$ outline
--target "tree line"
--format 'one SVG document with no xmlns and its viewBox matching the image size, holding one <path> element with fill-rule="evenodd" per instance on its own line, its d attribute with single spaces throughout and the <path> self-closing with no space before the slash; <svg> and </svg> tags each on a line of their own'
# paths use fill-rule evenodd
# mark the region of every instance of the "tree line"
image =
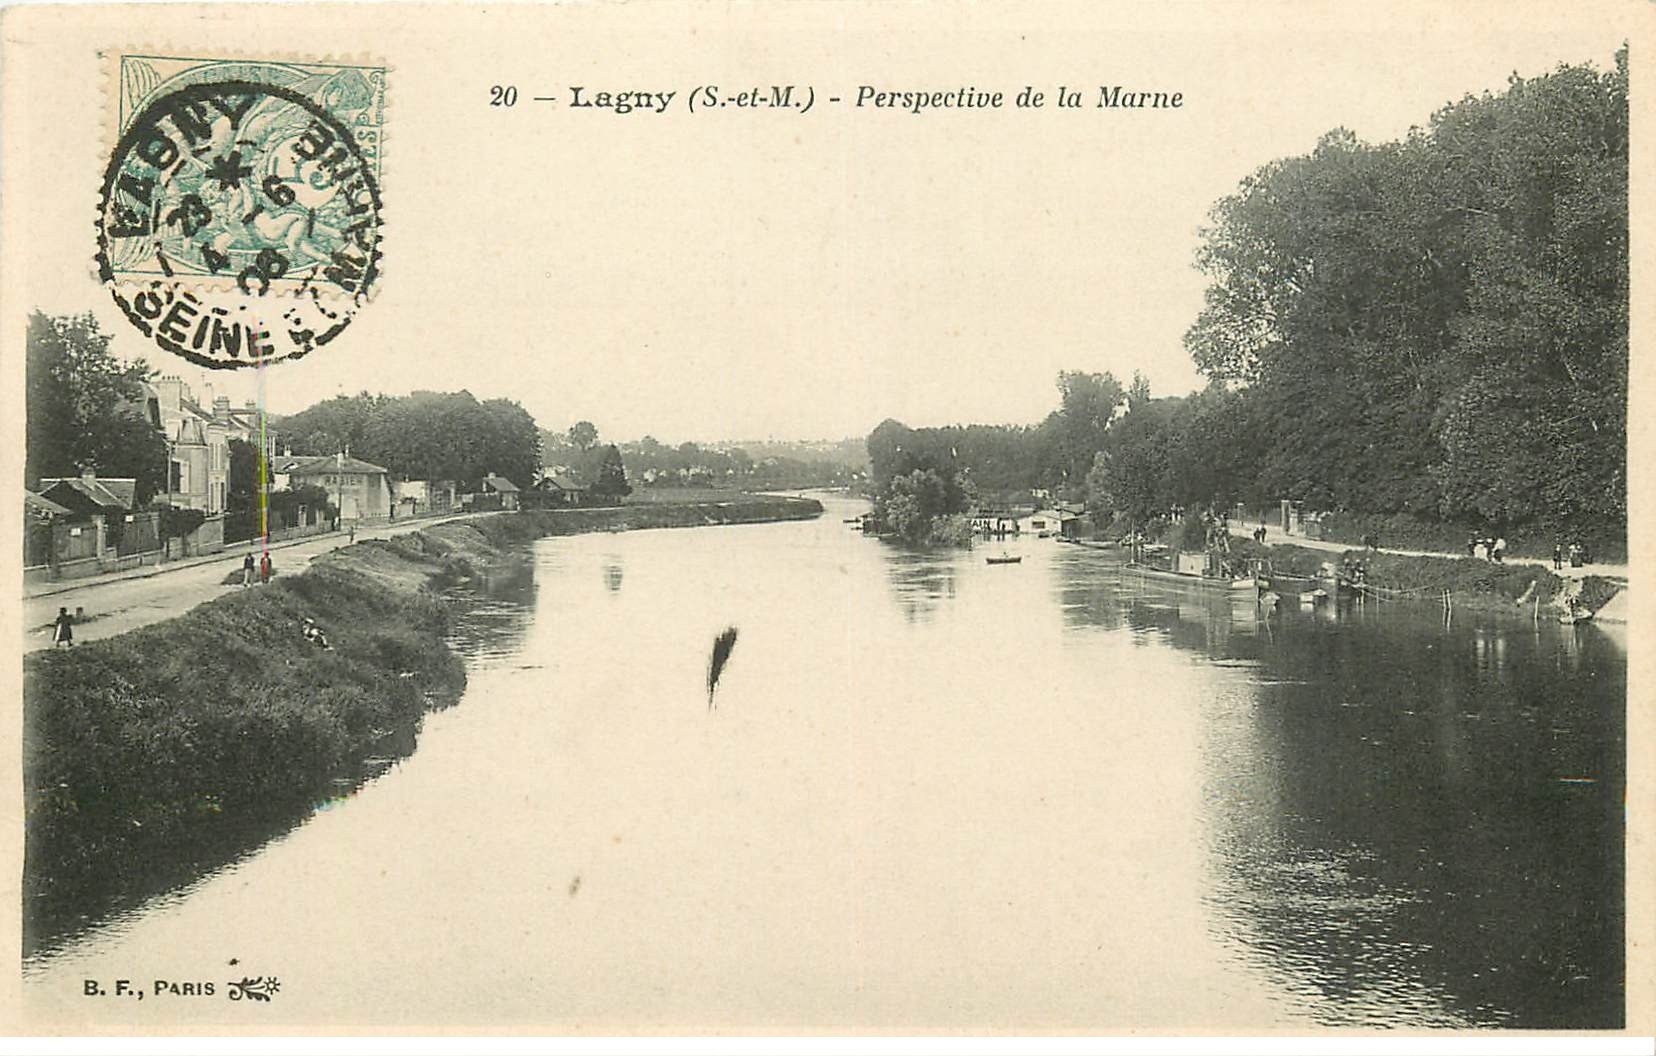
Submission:
<svg viewBox="0 0 1656 1056">
<path fill-rule="evenodd" d="M 452 393 L 417 391 L 405 397 L 365 393 L 332 398 L 274 422 L 279 442 L 297 453 L 325 455 L 348 450 L 352 456 L 383 467 L 397 479 L 454 481 L 465 490 L 475 490 L 484 475 L 499 475 L 526 489 L 534 483 L 541 467 L 540 433 L 533 417 L 515 401 L 501 398 L 478 401 L 468 390 Z"/>
<path fill-rule="evenodd" d="M 1086 502 L 1099 516 L 1147 519 L 1181 506 L 1271 505 L 1282 498 L 1439 545 L 1488 528 L 1510 536 L 1590 538 L 1602 549 L 1625 552 L 1628 337 L 1628 73 L 1625 47 L 1608 73 L 1573 65 L 1447 105 L 1399 141 L 1368 145 L 1341 128 L 1325 134 L 1310 153 L 1265 164 L 1214 207 L 1195 261 L 1210 283 L 1184 344 L 1209 385 L 1189 396 L 1155 399 L 1139 377 L 1125 385 L 1108 374 L 1063 373 L 1058 408 L 1039 426 L 909 430 L 887 421 L 868 438 L 877 498 L 915 470 L 958 476 L 965 492 L 1047 488 Z"/>
<path fill-rule="evenodd" d="M 859 475 L 864 459 L 860 452 L 848 455 L 831 452 L 815 458 L 800 457 L 799 445 L 770 444 L 778 453 L 750 454 L 745 447 L 733 445 L 702 445 L 688 441 L 675 445 L 660 442 L 652 435 L 620 446 L 634 481 L 661 486 L 764 488 L 844 487 Z"/>
</svg>

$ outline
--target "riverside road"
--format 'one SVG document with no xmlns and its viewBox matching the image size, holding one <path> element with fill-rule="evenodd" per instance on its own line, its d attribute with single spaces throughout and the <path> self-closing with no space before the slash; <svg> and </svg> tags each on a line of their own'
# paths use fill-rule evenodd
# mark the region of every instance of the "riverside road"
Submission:
<svg viewBox="0 0 1656 1056">
<path fill-rule="evenodd" d="M 232 545 L 208 560 L 190 559 L 172 565 L 88 578 L 84 583 L 61 581 L 27 585 L 23 609 L 24 653 L 51 647 L 51 625 L 60 607 L 83 613 L 74 628 L 75 643 L 109 637 L 180 615 L 197 604 L 239 587 L 223 586 L 224 577 L 240 567 L 245 554 L 261 552 L 256 542 Z M 272 547 L 271 553 L 277 576 L 294 575 L 303 570 L 314 557 L 348 544 L 348 532 L 338 531 Z M 388 538 L 477 514 L 460 514 L 447 517 L 413 519 L 357 530 L 357 541 Z"/>
</svg>

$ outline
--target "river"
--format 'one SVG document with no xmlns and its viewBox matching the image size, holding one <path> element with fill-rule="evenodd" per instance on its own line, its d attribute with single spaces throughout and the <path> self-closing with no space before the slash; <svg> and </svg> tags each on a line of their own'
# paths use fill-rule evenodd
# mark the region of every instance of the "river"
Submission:
<svg viewBox="0 0 1656 1056">
<path fill-rule="evenodd" d="M 1226 598 L 1134 582 L 1108 554 L 1031 538 L 1007 544 L 1021 564 L 987 566 L 984 550 L 911 553 L 863 536 L 840 522 L 864 506 L 830 497 L 818 521 L 559 537 L 534 543 L 532 575 L 468 588 L 453 644 L 467 656 L 471 683 L 457 706 L 427 716 L 415 752 L 227 867 L 103 922 L 25 964 L 25 999 L 36 1013 L 92 1026 L 333 1024 L 361 1028 L 727 1029 L 1220 1030 L 1406 1026 L 1610 1027 L 1621 1023 L 1626 648 L 1598 629 L 1400 605 L 1281 612 L 1268 620 Z M 83 997 L 84 980 L 216 981 L 215 996 Z M 739 634 L 710 705 L 706 669 L 713 639 L 728 626 Z M 272 1000 L 227 1002 L 227 979 L 277 976 Z"/>
</svg>

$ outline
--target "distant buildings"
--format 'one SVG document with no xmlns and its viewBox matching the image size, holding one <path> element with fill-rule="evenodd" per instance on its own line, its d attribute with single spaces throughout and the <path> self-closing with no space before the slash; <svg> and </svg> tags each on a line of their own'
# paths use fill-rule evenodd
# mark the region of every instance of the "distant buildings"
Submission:
<svg viewBox="0 0 1656 1056">
<path fill-rule="evenodd" d="M 584 504 L 588 488 L 576 481 L 568 473 L 555 472 L 544 475 L 534 486 L 535 490 L 545 497 L 545 503 L 550 506 L 559 507 L 576 507 Z"/>
<path fill-rule="evenodd" d="M 519 488 L 509 479 L 491 473 L 483 478 L 480 485 L 481 494 L 485 496 L 498 496 L 498 505 L 495 506 L 495 500 L 488 500 L 488 504 L 501 510 L 516 511 L 519 507 Z"/>
<path fill-rule="evenodd" d="M 420 480 L 392 481 L 395 516 L 410 517 L 449 512 L 453 509 L 455 501 L 455 486 L 450 482 Z"/>
<path fill-rule="evenodd" d="M 1059 510 L 1052 505 L 1044 510 L 1036 510 L 1018 519 L 1018 533 L 1029 533 L 1036 536 L 1063 536 L 1063 538 L 1075 538 L 1080 534 L 1081 516 L 1069 510 Z"/>
<path fill-rule="evenodd" d="M 1040 537 L 1079 538 L 1085 513 L 1078 504 L 1060 503 L 1052 506 L 1037 509 L 1028 505 L 983 505 L 973 509 L 967 515 L 973 531 L 979 534 L 995 536 L 1030 534 Z"/>
<path fill-rule="evenodd" d="M 314 485 L 323 488 L 343 521 L 389 518 L 392 514 L 392 490 L 387 469 L 341 453 L 332 455 L 313 457 L 306 461 L 295 459 L 281 471 L 292 487 Z"/>
</svg>

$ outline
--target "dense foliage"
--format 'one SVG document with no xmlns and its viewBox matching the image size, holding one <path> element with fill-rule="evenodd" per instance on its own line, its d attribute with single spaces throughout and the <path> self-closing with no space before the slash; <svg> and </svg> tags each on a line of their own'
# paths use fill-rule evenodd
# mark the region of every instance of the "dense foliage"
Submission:
<svg viewBox="0 0 1656 1056">
<path fill-rule="evenodd" d="M 618 501 L 633 490 L 628 483 L 626 470 L 619 449 L 612 444 L 602 446 L 596 469 L 591 479 L 591 493 L 603 500 Z"/>
<path fill-rule="evenodd" d="M 305 454 L 331 454 L 348 448 L 353 456 L 384 467 L 396 478 L 455 481 L 472 490 L 484 475 L 504 476 L 523 489 L 532 484 L 540 468 L 540 434 L 532 417 L 517 402 L 504 399 L 477 400 L 470 392 L 446 393 L 419 391 L 404 397 L 367 394 L 329 399 L 279 422 L 280 443 Z"/>
<path fill-rule="evenodd" d="M 109 351 L 111 336 L 102 333 L 93 316 L 50 317 L 36 311 L 29 319 L 26 343 L 26 487 L 35 488 L 41 478 L 77 476 L 86 468 L 104 477 L 135 477 L 137 503 L 143 505 L 164 485 L 167 462 L 165 441 L 149 421 L 144 410 L 144 382 L 152 373 L 143 361 L 123 365 Z"/>
<path fill-rule="evenodd" d="M 1342 130 L 1326 134 L 1311 154 L 1267 164 L 1215 208 L 1198 261 L 1213 282 L 1186 343 L 1203 372 L 1238 388 L 1239 418 L 1251 427 L 1250 488 L 1320 507 L 1619 538 L 1625 533 L 1628 269 L 1627 200 L 1627 70 L 1625 49 L 1610 74 L 1573 66 L 1446 107 L 1402 142 L 1367 145 Z"/>
</svg>

